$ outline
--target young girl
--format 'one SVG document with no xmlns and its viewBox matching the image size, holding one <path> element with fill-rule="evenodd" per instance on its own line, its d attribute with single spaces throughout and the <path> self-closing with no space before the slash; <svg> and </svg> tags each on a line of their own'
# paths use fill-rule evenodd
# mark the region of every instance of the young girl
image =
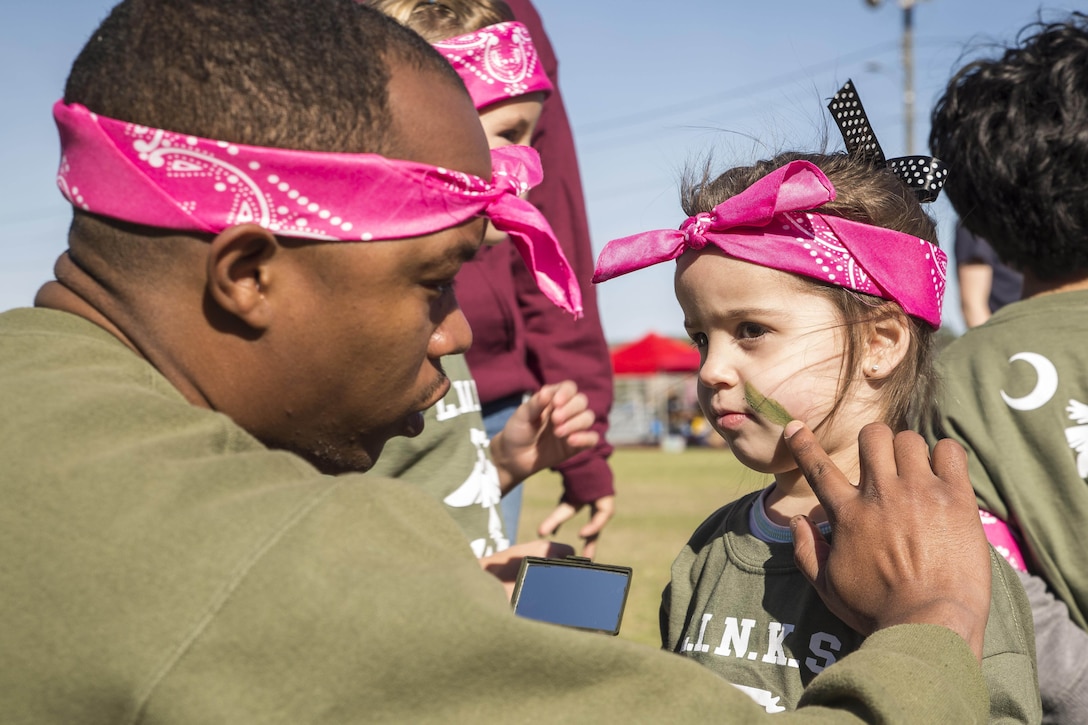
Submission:
<svg viewBox="0 0 1088 725">
<path fill-rule="evenodd" d="M 794 564 L 789 520 L 804 513 L 827 535 L 829 528 L 817 498 L 782 443 L 782 429 L 791 418 L 807 423 L 841 471 L 857 480 L 860 474 L 857 438 L 864 424 L 881 420 L 897 431 L 905 429 L 913 409 L 930 401 L 932 332 L 940 323 L 945 257 L 935 244 L 935 228 L 910 189 L 891 170 L 851 155 L 789 153 L 688 186 L 683 195 L 687 219 L 678 231 L 649 232 L 609 243 L 599 258 L 595 282 L 669 259 L 676 259 L 675 292 L 685 315 L 684 326 L 701 355 L 699 398 L 703 413 L 745 466 L 773 476 L 773 484 L 721 508 L 699 527 L 675 562 L 661 609 L 663 646 L 710 667 L 773 712 L 796 708 L 806 685 L 819 672 L 858 647 L 864 638 L 832 615 Z M 1020 722 L 1040 721 L 1030 613 L 1021 586 L 1003 560 L 992 553 L 993 593 L 982 666 L 990 687 L 992 719 Z"/>
</svg>

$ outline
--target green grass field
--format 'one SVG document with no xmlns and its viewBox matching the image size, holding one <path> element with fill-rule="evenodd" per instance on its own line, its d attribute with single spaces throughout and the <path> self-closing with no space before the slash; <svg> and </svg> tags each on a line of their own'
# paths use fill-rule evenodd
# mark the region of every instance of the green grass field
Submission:
<svg viewBox="0 0 1088 725">
<path fill-rule="evenodd" d="M 627 448 L 616 450 L 610 460 L 616 477 L 617 512 L 601 537 L 596 557 L 598 562 L 631 566 L 633 570 L 631 588 L 619 637 L 659 647 L 658 612 L 661 590 L 668 581 L 670 565 L 693 531 L 715 509 L 744 493 L 765 485 L 769 479 L 742 467 L 727 449 L 702 448 L 670 453 L 653 448 Z M 536 526 L 555 506 L 561 493 L 559 477 L 546 471 L 526 482 L 518 541 L 534 538 Z M 555 538 L 579 548 L 576 532 L 588 518 L 585 512 L 565 525 Z"/>
</svg>

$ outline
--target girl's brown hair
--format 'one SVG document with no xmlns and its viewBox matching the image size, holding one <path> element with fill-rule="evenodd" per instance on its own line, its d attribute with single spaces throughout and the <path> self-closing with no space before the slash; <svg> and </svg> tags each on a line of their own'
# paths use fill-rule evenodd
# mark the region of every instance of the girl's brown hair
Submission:
<svg viewBox="0 0 1088 725">
<path fill-rule="evenodd" d="M 747 188 L 770 172 L 794 160 L 806 160 L 820 168 L 836 188 L 836 199 L 819 207 L 821 213 L 898 231 L 937 243 L 936 226 L 912 192 L 893 172 L 842 153 L 828 154 L 787 152 L 749 166 L 733 168 L 713 179 L 707 166 L 697 179 L 690 173 L 683 183 L 682 205 L 688 216 L 712 211 L 715 206 Z M 879 381 L 883 398 L 882 420 L 896 431 L 905 430 L 929 412 L 934 398 L 936 376 L 933 368 L 934 350 L 933 330 L 926 322 L 907 315 L 897 303 L 807 278 L 798 278 L 813 290 L 828 297 L 838 310 L 844 327 L 846 348 L 837 399 L 828 420 L 836 414 L 841 402 L 859 380 L 865 345 L 874 324 L 893 317 L 904 318 L 910 334 L 908 352 L 893 371 Z"/>
</svg>

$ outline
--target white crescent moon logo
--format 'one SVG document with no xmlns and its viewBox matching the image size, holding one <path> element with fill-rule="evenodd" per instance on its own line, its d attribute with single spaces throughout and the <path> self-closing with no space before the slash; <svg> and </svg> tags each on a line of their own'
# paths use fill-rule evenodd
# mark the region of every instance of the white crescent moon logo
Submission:
<svg viewBox="0 0 1088 725">
<path fill-rule="evenodd" d="M 1057 392 L 1058 384 L 1058 375 L 1055 366 L 1045 357 L 1036 353 L 1024 352 L 1012 356 L 1009 360 L 1010 364 L 1017 361 L 1022 361 L 1028 363 L 1035 369 L 1037 376 L 1037 382 L 1035 387 L 1028 395 L 1018 398 L 1012 398 L 1004 390 L 1000 391 L 1001 397 L 1010 408 L 1021 411 L 1030 411 L 1040 408 L 1049 402 Z"/>
</svg>

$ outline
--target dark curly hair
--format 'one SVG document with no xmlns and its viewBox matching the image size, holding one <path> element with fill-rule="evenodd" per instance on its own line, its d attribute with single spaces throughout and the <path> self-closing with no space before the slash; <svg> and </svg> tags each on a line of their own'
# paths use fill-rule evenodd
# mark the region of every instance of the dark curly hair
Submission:
<svg viewBox="0 0 1088 725">
<path fill-rule="evenodd" d="M 1065 22 L 1045 23 L 1040 20 L 1022 29 L 1014 47 L 1006 48 L 1000 58 L 975 60 L 956 73 L 932 112 L 930 149 L 951 167 L 945 191 L 967 229 L 987 239 L 1004 262 L 1033 274 L 1040 281 L 1059 281 L 1088 267 L 1088 109 L 1088 16 L 1074 12 Z"/>
<path fill-rule="evenodd" d="M 806 160 L 820 168 L 836 188 L 836 199 L 817 208 L 820 213 L 894 230 L 937 243 L 936 224 L 922 207 L 913 191 L 891 171 L 842 152 L 826 154 L 816 153 L 786 152 L 748 166 L 733 168 L 713 179 L 708 166 L 699 173 L 687 173 L 682 186 L 681 200 L 684 211 L 690 216 L 712 211 L 715 206 L 746 189 L 772 171 L 794 160 Z M 872 324 L 893 317 L 904 318 L 910 335 L 909 348 L 901 363 L 880 383 L 884 408 L 882 421 L 897 431 L 912 428 L 914 422 L 929 414 L 935 394 L 934 345 L 932 328 L 925 322 L 907 315 L 898 303 L 799 276 L 800 282 L 817 293 L 826 295 L 837 309 L 844 331 L 845 351 L 836 402 L 827 421 L 837 413 L 841 402 L 861 377 L 862 357 Z"/>
<path fill-rule="evenodd" d="M 65 91 L 65 99 L 112 118 L 225 141 L 315 151 L 386 153 L 392 140 L 386 87 L 394 64 L 430 69 L 461 85 L 449 64 L 418 36 L 383 15 L 349 0 L 126 0 L 115 7 L 92 36 L 73 64 Z"/>
</svg>

